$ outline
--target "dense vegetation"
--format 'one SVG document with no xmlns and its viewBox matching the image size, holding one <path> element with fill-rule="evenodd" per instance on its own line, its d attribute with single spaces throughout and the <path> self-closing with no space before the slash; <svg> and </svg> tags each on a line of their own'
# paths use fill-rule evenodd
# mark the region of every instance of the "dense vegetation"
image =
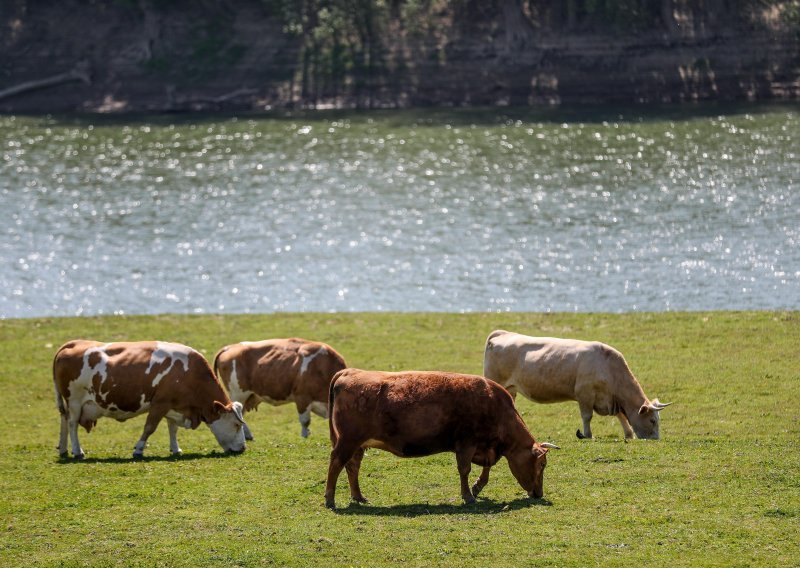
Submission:
<svg viewBox="0 0 800 568">
<path fill-rule="evenodd" d="M 112 111 L 331 106 L 342 107 L 528 104 L 563 102 L 659 102 L 710 99 L 790 98 L 800 96 L 797 80 L 800 67 L 800 0 L 245 0 L 234 3 L 217 0 L 98 0 L 94 2 L 17 0 L 0 4 L 0 23 L 4 30 L 0 55 L 0 111 L 76 109 Z"/>
<path fill-rule="evenodd" d="M 542 39 L 566 33 L 587 36 L 632 36 L 652 33 L 671 42 L 710 41 L 743 29 L 790 28 L 800 32 L 800 2 L 779 0 L 490 0 L 264 0 L 270 8 L 280 15 L 284 30 L 301 39 L 301 100 L 333 99 L 347 89 L 346 84 L 349 80 L 358 99 L 363 92 L 369 98 L 379 85 L 391 80 L 398 69 L 409 63 L 408 51 L 429 44 L 447 45 L 462 37 L 492 36 L 503 44 L 506 57 L 526 61 L 525 52 L 541 47 Z M 446 48 L 437 56 L 450 57 Z"/>
<path fill-rule="evenodd" d="M 0 322 L 1 387 L 5 395 L 0 452 L 0 564 L 218 566 L 305 565 L 549 565 L 567 566 L 657 564 L 668 565 L 792 565 L 800 555 L 797 533 L 800 528 L 800 424 L 793 409 L 800 392 L 800 314 L 796 312 L 617 314 L 280 314 L 260 316 L 172 316 L 7 320 Z M 362 468 L 361 485 L 371 504 L 329 511 L 322 506 L 329 447 L 326 422 L 314 417 L 311 438 L 301 440 L 295 409 L 263 407 L 248 417 L 257 438 L 241 456 L 222 457 L 208 428 L 179 433 L 184 456 L 171 459 L 164 426 L 152 437 L 145 461 L 132 461 L 130 455 L 144 418 L 119 423 L 105 419 L 82 441 L 88 455 L 84 463 L 58 459 L 55 448 L 59 421 L 53 398 L 50 362 L 59 344 L 75 336 L 108 340 L 158 338 L 191 344 L 210 357 L 222 344 L 245 339 L 297 335 L 331 342 L 353 366 L 388 369 L 445 369 L 480 372 L 484 337 L 496 327 L 538 334 L 603 340 L 621 349 L 649 396 L 675 403 L 662 413 L 662 440 L 624 442 L 616 418 L 594 418 L 594 441 L 577 441 L 574 433 L 580 422 L 576 404 L 536 405 L 520 399 L 519 408 L 535 437 L 563 446 L 551 456 L 545 478 L 545 501 L 527 501 L 503 460 L 475 506 L 462 506 L 453 454 L 404 461 L 380 451 L 369 451 Z M 338 493 L 341 507 L 348 492 L 342 475 Z"/>
</svg>

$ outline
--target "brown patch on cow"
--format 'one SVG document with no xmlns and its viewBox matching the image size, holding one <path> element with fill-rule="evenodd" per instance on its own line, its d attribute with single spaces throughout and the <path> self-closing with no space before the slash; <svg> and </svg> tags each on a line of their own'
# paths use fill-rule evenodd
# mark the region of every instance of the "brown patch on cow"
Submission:
<svg viewBox="0 0 800 568">
<path fill-rule="evenodd" d="M 88 366 L 92 369 L 96 367 L 102 360 L 102 356 L 100 352 L 94 352 L 89 355 L 88 360 Z"/>
</svg>

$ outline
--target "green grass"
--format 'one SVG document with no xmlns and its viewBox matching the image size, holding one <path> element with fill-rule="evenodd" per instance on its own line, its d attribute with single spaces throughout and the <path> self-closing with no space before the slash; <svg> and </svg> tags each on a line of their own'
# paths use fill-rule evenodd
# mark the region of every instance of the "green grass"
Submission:
<svg viewBox="0 0 800 568">
<path fill-rule="evenodd" d="M 800 312 L 715 312 L 613 315 L 599 314 L 282 314 L 259 316 L 183 316 L 0 320 L 0 387 L 4 400 L 0 428 L 0 564 L 247 566 L 272 565 L 369 565 L 392 562 L 413 565 L 633 565 L 639 561 L 668 565 L 797 565 L 800 558 L 800 411 Z M 221 345 L 241 340 L 296 335 L 331 342 L 352 366 L 390 370 L 437 369 L 481 373 L 484 338 L 495 327 L 535 334 L 602 340 L 621 350 L 649 396 L 676 403 L 662 412 L 662 440 L 625 443 L 617 420 L 595 416 L 593 441 L 578 441 L 573 434 L 581 422 L 576 404 L 538 405 L 519 399 L 519 409 L 537 440 L 557 443 L 564 449 L 552 452 L 545 478 L 545 501 L 529 503 L 502 460 L 475 506 L 461 506 L 454 454 L 404 460 L 379 451 L 369 451 L 362 467 L 362 488 L 371 505 L 347 507 L 346 475 L 341 475 L 336 496 L 341 509 L 334 513 L 322 507 L 329 448 L 326 422 L 314 417 L 310 439 L 301 439 L 294 407 L 265 407 L 247 417 L 257 439 L 241 456 L 223 457 L 208 428 L 179 432 L 184 457 L 169 458 L 167 429 L 163 425 L 150 441 L 145 461 L 129 459 L 145 418 L 122 423 L 102 419 L 93 433 L 81 435 L 87 461 L 59 460 L 55 449 L 59 425 L 51 378 L 52 355 L 63 341 L 80 337 L 110 340 L 160 339 L 187 343 L 211 357 Z"/>
</svg>

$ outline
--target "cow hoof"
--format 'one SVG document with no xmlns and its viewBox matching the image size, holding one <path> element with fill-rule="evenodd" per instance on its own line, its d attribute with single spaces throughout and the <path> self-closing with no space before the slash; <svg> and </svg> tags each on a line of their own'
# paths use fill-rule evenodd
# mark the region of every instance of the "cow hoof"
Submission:
<svg viewBox="0 0 800 568">
<path fill-rule="evenodd" d="M 182 455 L 182 450 L 177 450 L 179 451 L 171 452 L 171 456 L 178 457 Z M 136 455 L 135 453 L 134 456 Z"/>
<path fill-rule="evenodd" d="M 326 500 L 325 503 L 325 507 L 331 510 L 335 510 L 336 508 L 335 501 L 331 500 Z"/>
<path fill-rule="evenodd" d="M 576 437 L 579 439 L 586 439 L 586 437 L 579 429 L 577 430 L 576 431 Z"/>
<path fill-rule="evenodd" d="M 83 453 L 78 453 L 80 454 L 75 454 L 74 457 L 75 460 L 82 460 L 85 458 L 85 454 Z"/>
<path fill-rule="evenodd" d="M 132 455 L 133 459 L 136 460 L 141 459 L 144 457 L 143 453 L 135 452 Z"/>
<path fill-rule="evenodd" d="M 475 498 L 479 495 L 483 488 L 484 487 L 476 483 L 472 487 L 472 493 Z"/>
<path fill-rule="evenodd" d="M 467 505 L 473 504 L 477 501 L 475 497 L 474 496 L 470 496 L 468 497 L 464 497 L 464 504 Z"/>
<path fill-rule="evenodd" d="M 361 496 L 359 497 L 351 497 L 351 502 L 358 504 L 368 504 L 369 502 L 365 497 Z"/>
<path fill-rule="evenodd" d="M 69 455 L 68 452 L 59 452 L 59 458 L 64 459 L 68 458 Z"/>
</svg>

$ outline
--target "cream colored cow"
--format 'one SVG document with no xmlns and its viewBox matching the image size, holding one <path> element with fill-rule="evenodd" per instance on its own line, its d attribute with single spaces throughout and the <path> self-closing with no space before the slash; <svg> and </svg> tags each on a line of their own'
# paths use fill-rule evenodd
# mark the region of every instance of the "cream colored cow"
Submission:
<svg viewBox="0 0 800 568">
<path fill-rule="evenodd" d="M 592 438 L 590 423 L 594 412 L 603 415 L 617 415 L 627 438 L 637 438 L 659 439 L 659 413 L 666 405 L 655 399 L 650 401 L 629 368 L 622 354 L 610 346 L 597 342 L 545 337 L 533 337 L 497 329 L 489 335 L 486 342 L 484 361 L 484 375 L 507 388 L 513 397 L 518 392 L 530 400 L 541 403 L 550 403 L 574 400 L 578 402 L 583 424 L 583 432 L 576 431 L 577 438 Z"/>
</svg>

